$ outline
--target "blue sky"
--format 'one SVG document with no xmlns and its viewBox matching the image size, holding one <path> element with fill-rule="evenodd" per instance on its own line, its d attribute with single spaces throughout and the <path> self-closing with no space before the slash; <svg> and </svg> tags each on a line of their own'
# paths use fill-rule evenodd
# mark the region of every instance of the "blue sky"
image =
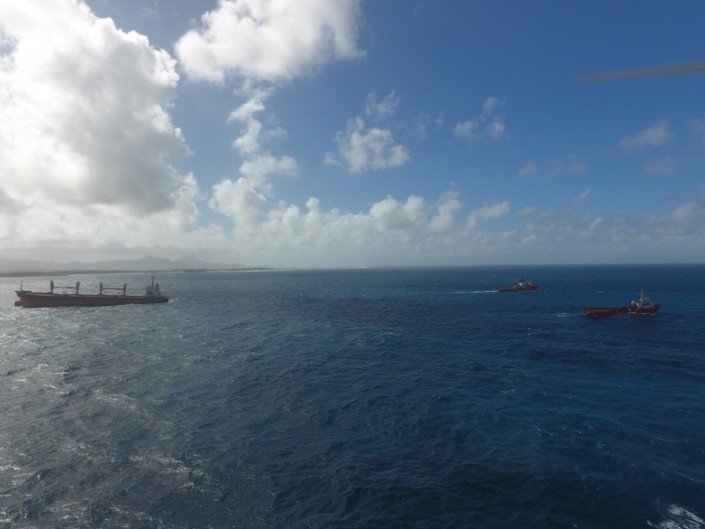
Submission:
<svg viewBox="0 0 705 529">
<path fill-rule="evenodd" d="M 0 182 L 0 248 L 4 257 L 98 260 L 152 255 L 175 258 L 185 256 L 253 266 L 306 267 L 404 265 L 685 262 L 705 262 L 705 72 L 588 82 L 580 78 L 593 73 L 705 60 L 705 2 L 567 2 L 286 0 L 85 0 L 27 1 L 0 5 Z"/>
</svg>

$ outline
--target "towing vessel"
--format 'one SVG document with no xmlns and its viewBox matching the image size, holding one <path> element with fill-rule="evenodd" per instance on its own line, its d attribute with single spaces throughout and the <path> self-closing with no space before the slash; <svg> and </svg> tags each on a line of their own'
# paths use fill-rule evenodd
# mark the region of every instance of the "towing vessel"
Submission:
<svg viewBox="0 0 705 529">
<path fill-rule="evenodd" d="M 529 292 L 538 290 L 538 285 L 529 281 L 525 279 L 521 279 L 509 287 L 504 287 L 496 289 L 497 292 Z"/>
<path fill-rule="evenodd" d="M 633 300 L 626 306 L 600 307 L 583 307 L 583 314 L 586 316 L 606 316 L 620 314 L 653 315 L 657 314 L 661 307 L 661 303 L 653 303 L 651 299 L 645 295 L 643 289 L 641 289 L 639 298 Z"/>
</svg>

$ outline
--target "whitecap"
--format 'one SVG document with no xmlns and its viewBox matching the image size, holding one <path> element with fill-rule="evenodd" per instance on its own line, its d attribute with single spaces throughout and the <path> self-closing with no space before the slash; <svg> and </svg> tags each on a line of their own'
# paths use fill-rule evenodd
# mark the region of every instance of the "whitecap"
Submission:
<svg viewBox="0 0 705 529">
<path fill-rule="evenodd" d="M 658 529 L 705 529 L 705 521 L 699 516 L 678 505 L 669 505 L 666 511 L 665 518 L 657 523 L 647 522 L 649 526 Z"/>
</svg>

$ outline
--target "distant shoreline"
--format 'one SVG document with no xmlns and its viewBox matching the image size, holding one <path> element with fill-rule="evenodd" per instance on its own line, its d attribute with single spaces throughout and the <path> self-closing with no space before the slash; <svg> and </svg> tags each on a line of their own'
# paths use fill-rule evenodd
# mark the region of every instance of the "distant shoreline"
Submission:
<svg viewBox="0 0 705 529">
<path fill-rule="evenodd" d="M 498 270 L 514 269 L 561 268 L 577 268 L 584 267 L 595 268 L 662 267 L 685 266 L 705 266 L 705 262 L 693 262 L 679 263 L 641 263 L 571 264 L 536 264 L 520 265 L 516 264 L 480 265 L 437 265 L 383 266 L 327 268 L 288 268 L 266 267 L 247 267 L 195 268 L 151 269 L 134 270 L 120 269 L 57 269 L 22 271 L 14 270 L 0 270 L 0 278 L 27 277 L 41 277 L 79 275 L 118 274 L 149 274 L 154 275 L 184 273 L 211 273 L 281 271 L 345 270 L 357 270 L 361 269 L 382 270 L 429 268 L 494 268 Z"/>
<path fill-rule="evenodd" d="M 40 270 L 30 271 L 0 271 L 0 278 L 25 277 L 37 277 L 60 276 L 76 275 L 119 274 L 152 274 L 185 273 L 233 272 L 265 271 L 271 269 L 266 267 L 258 268 L 239 268 L 211 269 L 182 269 L 160 270 L 57 270 L 50 270 L 44 271 Z"/>
</svg>

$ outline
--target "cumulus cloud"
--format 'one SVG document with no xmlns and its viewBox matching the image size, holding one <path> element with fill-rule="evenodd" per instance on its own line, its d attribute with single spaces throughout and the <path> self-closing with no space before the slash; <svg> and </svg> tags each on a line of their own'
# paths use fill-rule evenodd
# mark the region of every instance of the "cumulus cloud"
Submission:
<svg viewBox="0 0 705 529">
<path fill-rule="evenodd" d="M 594 263 L 596 258 L 605 263 L 605 256 L 610 256 L 610 262 L 634 262 L 634 250 L 638 247 L 638 259 L 642 262 L 670 262 L 675 254 L 686 260 L 700 260 L 702 253 L 700 241 L 705 237 L 705 188 L 689 200 L 676 206 L 669 212 L 642 216 L 626 215 L 607 217 L 580 216 L 574 217 L 576 210 L 571 208 L 555 211 L 532 208 L 522 211 L 524 225 L 516 231 L 514 241 L 524 240 L 532 243 L 524 247 L 524 259 L 531 259 L 531 252 L 534 247 L 536 262 L 545 262 L 540 260 L 541 255 L 550 256 L 549 260 L 570 263 Z"/>
<path fill-rule="evenodd" d="M 536 175 L 539 171 L 538 164 L 534 162 L 528 162 L 517 171 L 519 176 Z"/>
<path fill-rule="evenodd" d="M 455 259 L 464 259 L 473 254 L 485 237 L 479 229 L 468 233 L 465 225 L 456 223 L 453 218 L 463 207 L 454 192 L 448 192 L 434 205 L 428 205 L 422 197 L 411 195 L 404 200 L 389 196 L 371 205 L 367 211 L 341 213 L 338 209 L 324 210 L 317 199 L 310 197 L 304 210 L 295 205 L 280 204 L 269 210 L 261 221 L 257 234 L 246 237 L 239 233 L 238 244 L 255 255 L 266 256 L 271 263 L 275 257 L 285 255 L 288 266 L 315 261 L 320 267 L 344 263 L 348 265 L 379 264 L 400 262 L 426 264 L 433 263 L 436 258 L 440 263 Z M 507 209 L 504 204 L 483 206 L 475 214 L 477 219 L 489 222 L 502 216 Z"/>
<path fill-rule="evenodd" d="M 19 201 L 12 198 L 0 187 L 0 213 L 12 215 L 22 212 L 22 207 Z"/>
<path fill-rule="evenodd" d="M 255 232 L 259 223 L 263 217 L 266 206 L 273 197 L 274 193 L 270 177 L 276 175 L 295 175 L 298 170 L 298 165 L 291 157 L 285 156 L 278 158 L 268 153 L 264 153 L 246 160 L 239 169 L 242 176 L 236 179 L 226 179 L 213 187 L 209 206 L 214 210 L 230 217 L 235 223 L 236 230 L 251 233 Z"/>
<path fill-rule="evenodd" d="M 187 178 L 175 169 L 173 163 L 188 153 L 181 131 L 173 125 L 167 111 L 172 102 L 178 78 L 173 60 L 165 51 L 154 49 L 145 37 L 133 32 L 126 33 L 116 28 L 111 19 L 97 19 L 81 1 L 59 0 L 49 3 L 36 0 L 0 3 L 0 33 L 6 45 L 0 63 L 0 167 L 6 196 L 37 208 L 124 212 L 147 215 L 175 207 L 174 194 Z"/>
<path fill-rule="evenodd" d="M 702 206 L 695 201 L 691 200 L 679 206 L 672 212 L 672 216 L 673 220 L 679 223 L 682 223 L 686 221 L 690 218 L 698 214 L 702 214 Z"/>
<path fill-rule="evenodd" d="M 26 1 L 0 3 L 0 126 L 0 246 L 18 256 L 37 247 L 57 258 L 76 259 L 79 255 L 115 257 L 110 251 L 137 252 L 137 256 L 159 251 L 184 253 L 222 247 L 227 239 L 219 226 L 203 225 L 197 205 L 203 198 L 195 176 L 178 172 L 175 164 L 190 153 L 181 132 L 171 121 L 169 114 L 179 77 L 173 59 L 164 51 L 153 48 L 145 36 L 117 29 L 111 20 L 96 18 L 82 0 Z"/>
<path fill-rule="evenodd" d="M 408 162 L 410 157 L 408 148 L 395 142 L 392 132 L 388 129 L 379 127 L 368 128 L 363 118 L 359 116 L 347 121 L 345 129 L 337 132 L 335 138 L 337 146 L 337 154 L 330 152 L 326 153 L 323 163 L 333 166 L 343 166 L 352 174 L 357 174 L 402 166 Z M 394 115 L 398 107 L 399 99 L 395 91 L 391 91 L 381 102 L 375 93 L 368 94 L 365 104 L 365 114 L 376 120 L 380 120 Z"/>
<path fill-rule="evenodd" d="M 275 90 L 298 77 L 311 74 L 331 61 L 363 58 L 357 43 L 360 1 L 223 0 L 177 43 L 177 52 L 184 72 L 191 79 L 229 85 L 239 99 L 225 120 L 236 130 L 232 151 L 241 157 L 237 173 L 213 186 L 206 197 L 193 174 L 180 174 L 175 161 L 189 153 L 183 136 L 168 115 L 179 79 L 173 59 L 165 51 L 154 49 L 142 35 L 117 29 L 111 20 L 96 18 L 82 0 L 0 2 L 0 221 L 0 247 L 21 250 L 71 248 L 70 259 L 77 258 L 75 248 L 183 254 L 185 249 L 208 258 L 220 249 L 249 263 L 277 266 L 340 266 L 372 264 L 453 264 L 509 262 L 518 254 L 525 263 L 567 260 L 588 261 L 594 255 L 618 256 L 638 244 L 643 260 L 667 259 L 671 249 L 692 246 L 692 255 L 701 256 L 705 230 L 705 198 L 702 192 L 666 213 L 644 217 L 574 218 L 577 204 L 589 197 L 586 189 L 562 212 L 540 210 L 530 204 L 517 204 L 519 214 L 507 219 L 514 205 L 503 199 L 466 212 L 457 192 L 448 192 L 432 203 L 415 194 L 388 196 L 354 212 L 325 207 L 313 196 L 303 206 L 277 201 L 275 177 L 296 177 L 301 171 L 293 156 L 271 153 L 267 142 L 286 133 L 280 128 L 270 128 L 267 104 Z M 401 100 L 393 90 L 381 99 L 371 93 L 359 118 L 351 119 L 335 138 L 339 150 L 327 158 L 354 173 L 398 167 L 409 161 L 409 153 L 378 120 L 394 117 Z M 471 143 L 502 138 L 506 133 L 499 99 L 488 97 L 478 115 L 457 125 L 455 134 Z M 585 171 L 585 163 L 575 156 L 524 165 L 520 173 L 556 175 Z M 224 214 L 232 223 L 232 231 L 204 218 L 197 204 L 208 203 L 212 219 Z M 624 145 L 658 145 L 658 129 Z M 432 121 L 426 115 L 419 122 L 419 138 Z M 511 228 L 497 235 L 495 227 L 511 224 Z"/>
<path fill-rule="evenodd" d="M 271 192 L 269 186 L 262 186 L 246 178 L 242 177 L 235 180 L 227 179 L 213 186 L 212 195 L 209 204 L 211 208 L 230 217 L 235 221 L 237 229 L 251 232 L 261 217 L 263 208 L 266 203 Z"/>
<path fill-rule="evenodd" d="M 437 207 L 437 214 L 433 217 L 431 219 L 428 227 L 430 231 L 436 233 L 449 231 L 454 227 L 456 214 L 462 209 L 463 205 L 461 201 L 457 198 L 458 194 L 454 192 L 450 192 L 443 196 Z"/>
<path fill-rule="evenodd" d="M 508 200 L 500 202 L 485 204 L 479 208 L 471 212 L 468 217 L 467 222 L 468 227 L 473 228 L 481 221 L 498 219 L 508 214 L 511 210 L 511 206 Z"/>
<path fill-rule="evenodd" d="M 253 94 L 251 98 L 233 111 L 231 113 L 228 118 L 228 122 L 236 122 L 243 125 L 240 136 L 233 141 L 233 147 L 245 156 L 253 155 L 261 150 L 261 136 L 263 129 L 263 124 L 256 116 L 266 110 L 266 106 L 264 101 L 267 96 L 267 92 L 261 92 L 258 94 Z"/>
<path fill-rule="evenodd" d="M 146 217 L 138 218 L 122 215 L 97 215 L 93 212 L 80 209 L 23 207 L 21 212 L 7 216 L 0 210 L 0 247 L 12 249 L 13 256 L 29 255 L 39 247 L 44 253 L 43 258 L 47 258 L 47 251 L 54 260 L 96 259 L 101 254 L 110 259 L 118 255 L 140 257 L 146 253 L 171 255 L 179 258 L 185 254 L 198 255 L 213 254 L 230 244 L 221 227 L 212 224 L 200 225 L 198 211 L 195 205 L 200 192 L 194 178 L 189 174 L 172 196 L 174 207 Z"/>
<path fill-rule="evenodd" d="M 373 205 L 369 214 L 381 231 L 402 231 L 412 229 L 423 224 L 425 220 L 425 211 L 426 207 L 422 198 L 414 195 L 411 195 L 404 204 L 399 202 L 391 196 Z"/>
<path fill-rule="evenodd" d="M 217 8 L 202 15 L 201 26 L 186 33 L 176 44 L 175 49 L 183 68 L 190 78 L 221 83 L 230 78 L 243 79 L 275 84 L 284 83 L 312 72 L 332 60 L 362 58 L 365 54 L 357 46 L 358 27 L 361 11 L 359 0 L 300 0 L 296 2 L 285 0 L 219 0 Z"/>
<path fill-rule="evenodd" d="M 266 101 L 280 86 L 302 76 L 311 74 L 331 61 L 363 58 L 365 54 L 358 47 L 357 40 L 361 9 L 359 0 L 344 0 L 333 2 L 325 0 L 304 0 L 297 2 L 282 0 L 220 0 L 216 8 L 203 15 L 200 26 L 186 33 L 176 44 L 175 48 L 182 67 L 190 79 L 220 84 L 229 83 L 248 99 L 230 114 L 228 122 L 241 125 L 241 130 L 231 145 L 244 159 L 237 176 L 225 180 L 214 186 L 209 204 L 212 209 L 230 217 L 235 223 L 234 237 L 245 236 L 257 232 L 270 235 L 276 213 L 286 211 L 286 218 L 297 217 L 298 207 L 272 203 L 276 194 L 270 177 L 277 175 L 296 175 L 299 164 L 290 156 L 275 156 L 264 147 L 265 140 L 285 135 L 284 129 L 268 130 L 261 117 L 266 110 Z M 389 112 L 394 105 L 394 93 L 375 103 L 378 113 Z M 386 149 L 385 139 L 373 131 L 364 143 L 369 150 L 380 144 Z M 392 155 L 388 162 L 394 164 L 399 155 L 392 145 Z M 379 159 L 374 159 L 372 164 L 380 164 Z"/>
<path fill-rule="evenodd" d="M 459 123 L 453 129 L 454 135 L 459 138 L 468 141 L 471 145 L 483 139 L 498 140 L 505 136 L 505 129 L 504 116 L 497 114 L 497 110 L 501 105 L 500 100 L 494 97 L 490 97 L 485 100 L 481 113 L 477 116 Z"/>
<path fill-rule="evenodd" d="M 294 205 L 279 204 L 266 212 L 255 235 L 237 238 L 238 246 L 252 255 L 260 255 L 267 263 L 305 266 L 314 263 L 318 266 L 387 264 L 403 262 L 407 264 L 453 264 L 511 262 L 517 258 L 526 263 L 544 263 L 551 262 L 584 263 L 609 255 L 614 262 L 633 262 L 633 248 L 636 243 L 640 249 L 639 258 L 647 262 L 664 262 L 677 250 L 689 245 L 691 258 L 702 254 L 699 245 L 688 244 L 705 236 L 705 192 L 661 215 L 605 217 L 576 216 L 576 209 L 570 204 L 558 212 L 523 206 L 512 220 L 506 219 L 513 209 L 508 201 L 487 203 L 467 214 L 465 222 L 455 222 L 454 218 L 463 208 L 454 192 L 448 192 L 434 205 L 427 204 L 422 197 L 412 195 L 403 200 L 390 196 L 371 205 L 367 211 L 343 212 L 335 209 L 325 210 L 316 198 L 309 198 L 304 209 Z M 492 223 L 502 219 L 513 224 L 511 228 L 496 234 Z M 575 200 L 584 200 L 589 193 L 585 189 Z"/>
<path fill-rule="evenodd" d="M 348 121 L 345 130 L 336 132 L 336 142 L 338 146 L 338 157 L 331 153 L 327 154 L 325 162 L 330 165 L 342 163 L 350 173 L 357 174 L 369 171 L 373 171 L 402 166 L 410 159 L 409 150 L 403 145 L 395 143 L 392 133 L 388 129 L 376 128 L 367 128 L 363 119 L 359 117 Z"/>
<path fill-rule="evenodd" d="M 668 120 L 664 119 L 643 130 L 630 135 L 626 136 L 619 141 L 619 147 L 625 151 L 629 151 L 646 148 L 652 148 L 661 147 L 668 143 L 673 137 Z"/>
<path fill-rule="evenodd" d="M 400 100 L 395 91 L 393 90 L 380 101 L 377 98 L 377 93 L 369 93 L 366 99 L 365 111 L 366 115 L 376 119 L 384 119 L 393 116 L 396 112 L 398 108 Z"/>
</svg>

